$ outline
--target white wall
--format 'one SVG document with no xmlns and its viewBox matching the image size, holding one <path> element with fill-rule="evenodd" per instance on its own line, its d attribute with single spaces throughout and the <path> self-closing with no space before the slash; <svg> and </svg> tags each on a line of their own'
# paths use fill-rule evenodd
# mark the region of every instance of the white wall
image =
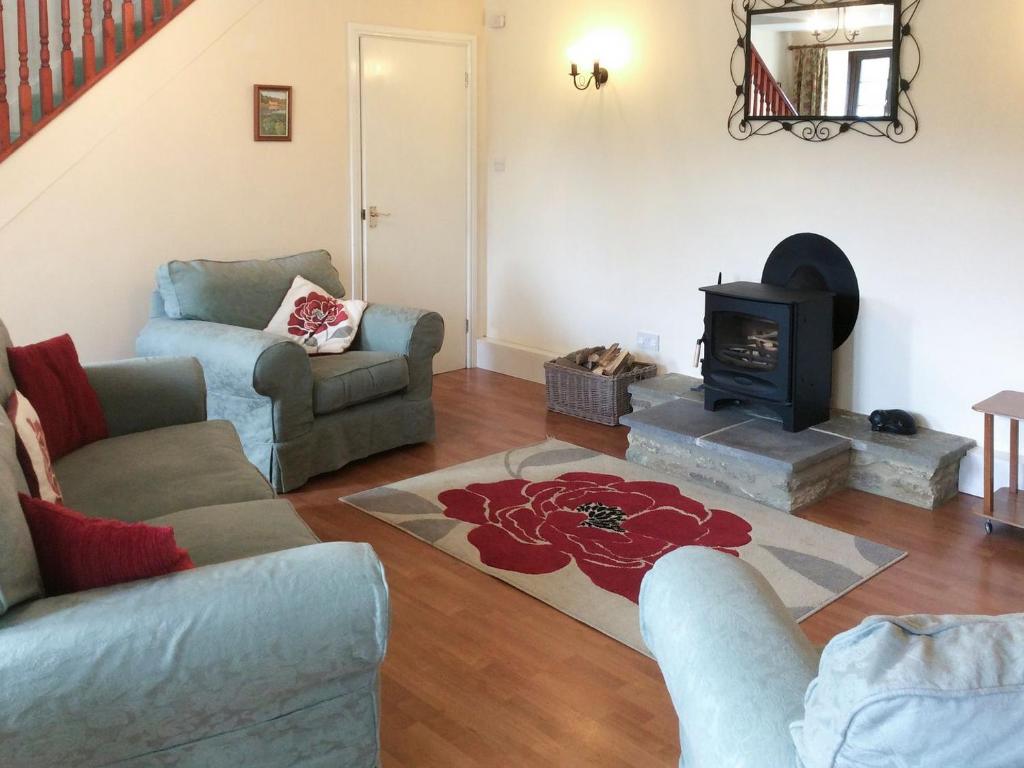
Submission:
<svg viewBox="0 0 1024 768">
<path fill-rule="evenodd" d="M 489 12 L 507 14 L 507 29 L 488 32 L 490 156 L 506 160 L 505 173 L 489 172 L 488 335 L 495 340 L 556 352 L 617 340 L 631 345 L 640 329 L 662 335 L 661 365 L 690 374 L 693 343 L 701 334 L 702 295 L 697 291 L 723 271 L 726 280 L 757 279 L 772 246 L 793 232 L 814 231 L 832 238 L 846 251 L 859 273 L 863 309 L 856 333 L 837 355 L 836 405 L 864 412 L 881 407 L 906 407 L 937 429 L 981 437 L 981 417 L 970 410 L 973 403 L 1003 388 L 1024 389 L 1024 339 L 1021 174 L 1024 149 L 1024 59 L 1018 43 L 1024 33 L 1024 6 L 1015 0 L 963 4 L 945 0 L 923 3 L 913 26 L 924 50 L 924 67 L 912 93 L 923 122 L 919 137 L 907 146 L 851 135 L 823 145 L 809 145 L 784 134 L 736 143 L 726 132 L 726 117 L 735 97 L 726 62 L 736 36 L 725 0 L 567 0 L 553 4 L 526 0 L 488 0 Z M 621 28 L 633 41 L 632 61 L 612 75 L 607 89 L 577 93 L 566 75 L 566 46 L 593 27 Z"/>
<path fill-rule="evenodd" d="M 315 248 L 330 249 L 348 287 L 352 285 L 349 251 L 349 168 L 347 23 L 352 22 L 480 34 L 483 16 L 480 0 L 199 0 L 0 167 L 0 314 L 19 344 L 69 331 L 85 359 L 106 359 L 131 355 L 135 336 L 146 320 L 155 267 L 169 259 L 270 257 Z M 290 143 L 255 143 L 252 139 L 252 84 L 260 82 L 294 86 L 294 140 Z"/>
</svg>

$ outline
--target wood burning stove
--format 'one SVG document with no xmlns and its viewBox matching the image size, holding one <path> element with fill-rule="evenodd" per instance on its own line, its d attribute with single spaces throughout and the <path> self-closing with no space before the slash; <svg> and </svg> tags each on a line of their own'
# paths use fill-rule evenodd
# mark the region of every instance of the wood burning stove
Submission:
<svg viewBox="0 0 1024 768">
<path fill-rule="evenodd" d="M 701 288 L 706 295 L 703 373 L 705 406 L 710 411 L 738 401 L 769 407 L 779 415 L 786 431 L 801 431 L 830 418 L 833 351 L 851 334 L 859 309 L 859 295 L 855 273 L 842 251 L 832 242 L 818 235 L 805 234 L 786 239 L 770 256 L 760 283 L 738 282 Z"/>
</svg>

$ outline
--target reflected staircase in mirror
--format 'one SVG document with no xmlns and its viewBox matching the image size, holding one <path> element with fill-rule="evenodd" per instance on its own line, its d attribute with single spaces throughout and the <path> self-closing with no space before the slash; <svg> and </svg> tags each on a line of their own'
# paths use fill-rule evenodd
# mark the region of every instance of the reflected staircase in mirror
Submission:
<svg viewBox="0 0 1024 768">
<path fill-rule="evenodd" d="M 750 48 L 751 58 L 751 82 L 750 97 L 751 101 L 749 111 L 752 116 L 765 117 L 794 117 L 797 113 L 795 108 L 780 84 L 776 81 L 769 68 L 755 47 L 751 44 Z"/>
<path fill-rule="evenodd" d="M 159 31 L 195 0 L 121 0 L 118 9 L 114 0 L 0 0 L 0 163 L 7 158 L 135 50 Z"/>
</svg>

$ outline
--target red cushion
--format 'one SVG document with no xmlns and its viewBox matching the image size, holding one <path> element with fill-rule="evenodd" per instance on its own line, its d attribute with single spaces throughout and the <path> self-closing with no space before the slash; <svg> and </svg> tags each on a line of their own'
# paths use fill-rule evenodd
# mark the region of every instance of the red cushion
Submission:
<svg viewBox="0 0 1024 768">
<path fill-rule="evenodd" d="M 187 552 L 176 545 L 172 528 L 88 517 L 68 508 L 19 494 L 21 505 L 30 529 L 46 593 L 52 596 L 161 576 L 195 567 Z"/>
<path fill-rule="evenodd" d="M 72 339 L 67 334 L 50 340 L 22 347 L 12 347 L 7 350 L 11 370 L 19 391 L 33 404 L 43 428 L 51 459 L 55 461 L 79 448 L 108 436 L 107 425 L 98 396 L 92 387 L 80 362 Z"/>
</svg>

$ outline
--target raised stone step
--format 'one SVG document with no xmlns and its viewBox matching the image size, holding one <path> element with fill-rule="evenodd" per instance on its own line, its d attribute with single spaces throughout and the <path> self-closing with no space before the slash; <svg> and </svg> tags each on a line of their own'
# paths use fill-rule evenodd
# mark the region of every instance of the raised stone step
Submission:
<svg viewBox="0 0 1024 768">
<path fill-rule="evenodd" d="M 960 462 L 976 444 L 974 440 L 929 429 L 920 429 L 916 435 L 904 436 L 873 432 L 866 416 L 836 409 L 831 420 L 812 429 L 851 440 L 853 451 L 849 480 L 850 487 L 932 510 L 954 497 L 958 491 Z"/>
<path fill-rule="evenodd" d="M 801 433 L 786 433 L 777 421 L 754 409 L 739 407 L 713 412 L 704 411 L 699 379 L 679 374 L 668 374 L 633 384 L 630 389 L 634 413 L 621 419 L 631 430 L 627 459 L 790 512 L 821 499 L 847 486 L 932 510 L 957 494 L 960 461 L 975 445 L 974 440 L 923 428 L 913 437 L 872 432 L 866 416 L 837 410 L 830 421 Z"/>
<path fill-rule="evenodd" d="M 634 413 L 639 411 L 683 398 L 703 403 L 703 394 L 694 390 L 702 385 L 702 380 L 681 374 L 675 373 L 668 373 L 636 382 L 630 386 L 631 402 Z"/>
<path fill-rule="evenodd" d="M 850 458 L 850 441 L 823 433 L 785 433 L 778 422 L 757 418 L 735 410 L 707 412 L 700 403 L 685 399 L 678 399 L 648 408 L 625 417 L 620 421 L 631 428 L 627 457 L 630 461 L 734 495 L 754 500 L 785 512 L 793 512 L 845 487 Z"/>
</svg>

